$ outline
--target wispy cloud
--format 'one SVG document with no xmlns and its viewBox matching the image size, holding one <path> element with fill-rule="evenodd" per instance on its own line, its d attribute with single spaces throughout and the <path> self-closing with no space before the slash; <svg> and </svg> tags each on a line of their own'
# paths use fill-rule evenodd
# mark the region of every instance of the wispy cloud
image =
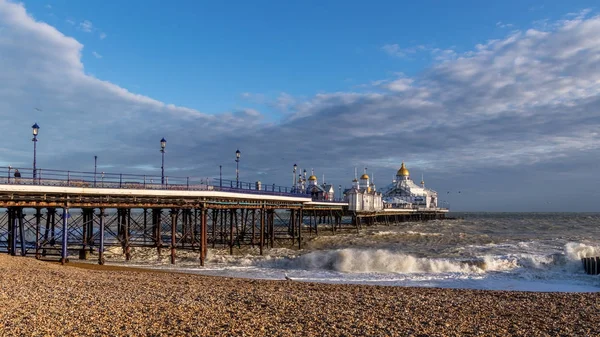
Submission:
<svg viewBox="0 0 600 337">
<path fill-rule="evenodd" d="M 102 40 L 106 38 L 107 36 L 107 34 L 103 32 L 102 32 L 99 34 L 99 38 Z"/>
<path fill-rule="evenodd" d="M 94 28 L 92 22 L 88 20 L 85 20 L 79 23 L 79 29 L 85 32 L 92 32 Z"/>
<path fill-rule="evenodd" d="M 102 55 L 101 55 L 95 51 L 94 52 L 93 50 L 92 55 L 98 59 L 101 59 L 102 57 Z"/>
<path fill-rule="evenodd" d="M 391 56 L 398 57 L 405 57 L 411 54 L 414 54 L 420 51 L 428 50 L 427 49 L 427 47 L 423 45 L 420 45 L 403 48 L 399 45 L 397 44 L 387 44 L 381 47 L 381 49 L 389 55 Z"/>
<path fill-rule="evenodd" d="M 502 21 L 498 21 L 496 24 L 497 27 L 502 28 L 513 28 L 514 26 L 513 24 L 509 23 L 503 23 Z"/>
</svg>

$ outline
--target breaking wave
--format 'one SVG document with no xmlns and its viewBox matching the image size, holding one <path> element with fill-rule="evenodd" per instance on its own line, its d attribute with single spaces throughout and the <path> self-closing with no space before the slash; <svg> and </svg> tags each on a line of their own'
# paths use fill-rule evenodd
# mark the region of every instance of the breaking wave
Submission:
<svg viewBox="0 0 600 337">
<path fill-rule="evenodd" d="M 554 270 L 559 272 L 576 273 L 582 273 L 580 258 L 600 255 L 600 248 L 579 243 L 567 243 L 564 248 L 564 252 L 545 255 L 516 253 L 515 254 L 475 256 L 470 258 L 436 258 L 418 257 L 408 254 L 387 249 L 367 249 L 349 248 L 320 251 L 315 251 L 295 257 L 275 259 L 258 262 L 262 267 L 309 270 L 324 270 L 348 273 L 429 273 L 433 274 L 450 273 L 480 274 L 488 272 L 503 272 L 520 271 L 537 272 Z"/>
</svg>

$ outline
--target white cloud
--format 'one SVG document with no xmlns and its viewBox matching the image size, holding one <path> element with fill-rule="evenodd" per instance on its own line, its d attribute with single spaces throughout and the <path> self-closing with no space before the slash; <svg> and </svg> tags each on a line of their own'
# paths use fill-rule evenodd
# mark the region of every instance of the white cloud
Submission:
<svg viewBox="0 0 600 337">
<path fill-rule="evenodd" d="M 98 59 L 102 58 L 102 55 L 101 55 L 95 51 L 94 52 L 93 50 L 92 55 Z"/>
<path fill-rule="evenodd" d="M 414 80 L 409 78 L 401 78 L 386 84 L 385 87 L 392 91 L 399 92 L 401 92 L 409 90 Z"/>
<path fill-rule="evenodd" d="M 107 34 L 103 32 L 102 32 L 99 34 L 99 38 L 102 40 L 106 38 L 107 36 Z"/>
<path fill-rule="evenodd" d="M 396 171 L 399 161 L 405 160 L 413 171 L 427 169 L 432 180 L 437 176 L 441 184 L 452 184 L 451 177 L 467 172 L 473 177 L 488 177 L 491 171 L 527 171 L 534 166 L 539 168 L 535 175 L 552 177 L 557 164 L 566 163 L 593 171 L 599 164 L 600 135 L 600 45 L 596 42 L 600 32 L 600 17 L 580 17 L 549 24 L 546 30 L 532 29 L 513 32 L 501 39 L 483 42 L 466 53 L 459 54 L 452 48 L 413 47 L 406 49 L 394 44 L 383 50 L 397 56 L 424 51 L 441 60 L 413 77 L 401 76 L 376 82 L 360 92 L 320 93 L 306 99 L 282 92 L 273 102 L 260 93 L 242 93 L 241 97 L 253 103 L 269 105 L 278 104 L 289 113 L 278 124 L 269 123 L 256 109 L 242 108 L 218 114 L 207 114 L 191 108 L 181 107 L 138 94 L 87 74 L 80 58 L 84 47 L 80 42 L 29 16 L 21 4 L 0 0 L 0 21 L 4 27 L 0 40 L 0 123 L 4 138 L 11 139 L 11 149 L 0 149 L 0 164 L 30 165 L 30 138 L 23 135 L 34 120 L 42 126 L 38 148 L 39 166 L 69 169 L 90 169 L 82 158 L 97 153 L 105 165 L 126 171 L 136 167 L 157 168 L 158 140 L 164 136 L 169 142 L 169 168 L 184 174 L 210 176 L 217 172 L 219 163 L 230 163 L 233 152 L 239 147 L 244 154 L 243 179 L 254 179 L 253 172 L 265 172 L 273 182 L 289 180 L 284 168 L 296 163 L 316 168 L 330 177 L 351 177 L 353 166 L 366 164 L 380 176 Z M 519 176 L 498 174 L 502 180 L 495 186 L 525 190 L 528 182 Z"/>
</svg>

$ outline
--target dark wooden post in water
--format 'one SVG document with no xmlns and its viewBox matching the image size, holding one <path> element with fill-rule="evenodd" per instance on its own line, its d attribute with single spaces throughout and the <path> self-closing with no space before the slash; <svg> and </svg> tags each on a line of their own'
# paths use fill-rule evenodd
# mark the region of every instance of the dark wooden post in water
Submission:
<svg viewBox="0 0 600 337">
<path fill-rule="evenodd" d="M 104 258 L 104 208 L 100 208 L 99 213 L 99 234 L 100 242 L 99 251 L 98 264 L 103 265 L 105 261 Z"/>
<path fill-rule="evenodd" d="M 64 207 L 63 210 L 63 214 L 62 221 L 63 219 L 62 238 L 62 244 L 61 261 L 60 259 L 61 264 L 64 264 L 68 262 L 67 256 L 68 256 L 67 244 L 68 230 L 68 220 L 69 212 L 68 207 Z"/>
</svg>

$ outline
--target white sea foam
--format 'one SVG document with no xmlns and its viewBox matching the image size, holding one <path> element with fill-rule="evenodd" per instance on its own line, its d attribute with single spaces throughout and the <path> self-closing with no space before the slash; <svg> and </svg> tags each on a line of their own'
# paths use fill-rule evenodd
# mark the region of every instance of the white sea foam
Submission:
<svg viewBox="0 0 600 337">
<path fill-rule="evenodd" d="M 262 265 L 288 269 L 323 270 L 337 271 L 347 273 L 442 273 L 446 272 L 461 273 L 482 273 L 481 264 L 448 259 L 419 258 L 406 254 L 385 249 L 362 249 L 346 248 L 334 250 L 312 252 L 293 258 L 276 260 Z"/>
</svg>

